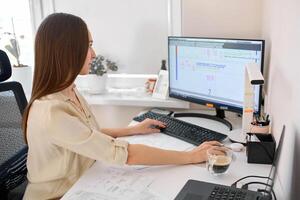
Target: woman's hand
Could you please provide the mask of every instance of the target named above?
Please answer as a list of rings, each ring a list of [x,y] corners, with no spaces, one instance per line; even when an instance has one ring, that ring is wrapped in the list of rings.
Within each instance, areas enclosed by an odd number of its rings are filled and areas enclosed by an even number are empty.
[[[166,127],[166,126],[163,122],[151,119],[145,119],[145,120],[141,122],[134,126],[133,125],[131,129],[132,134],[140,134],[157,133],[161,131],[159,130]]]
[[[190,151],[189,151],[191,158],[191,163],[199,163],[204,162],[208,160],[207,154],[207,150],[211,148],[213,148],[215,152],[217,155],[221,155],[224,154],[224,148],[227,148],[225,147],[221,147],[224,146],[220,143],[216,141],[209,141],[203,143],[197,147]]]

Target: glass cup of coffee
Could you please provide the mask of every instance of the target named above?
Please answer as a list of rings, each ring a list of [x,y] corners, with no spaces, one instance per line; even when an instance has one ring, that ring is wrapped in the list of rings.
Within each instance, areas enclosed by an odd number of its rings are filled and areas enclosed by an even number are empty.
[[[210,173],[214,175],[221,175],[227,173],[228,170],[232,160],[232,150],[228,148],[224,147],[214,147],[207,150],[207,155],[208,159],[207,164],[207,168]]]

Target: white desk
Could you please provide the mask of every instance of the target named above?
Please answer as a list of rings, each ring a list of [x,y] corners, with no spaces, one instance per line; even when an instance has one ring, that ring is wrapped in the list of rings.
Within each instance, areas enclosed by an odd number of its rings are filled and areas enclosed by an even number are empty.
[[[132,198],[135,199],[145,199],[149,200],[168,199],[174,199],[188,179],[193,179],[222,184],[229,185],[240,178],[249,175],[257,175],[268,176],[271,165],[252,164],[248,164],[246,160],[246,153],[244,149],[244,152],[234,153],[234,158],[229,170],[228,174],[216,177],[211,175],[207,170],[205,164],[188,165],[180,166],[157,166],[141,168],[141,167],[130,166],[116,168],[119,173],[127,173],[133,176],[143,177],[149,181],[145,190],[138,198]],[[97,161],[79,180],[68,192],[63,199],[75,200],[76,199],[114,199],[113,197],[105,198],[96,193],[86,193],[82,191],[94,192],[98,192],[102,191],[104,187],[104,183],[101,183],[101,176],[107,176],[106,171],[112,168]],[[193,148],[193,145],[187,143],[172,137],[160,133],[141,136],[123,137],[131,143],[143,143],[149,145],[170,149],[176,149],[180,150]],[[210,125],[214,124],[214,126],[206,126],[209,128],[229,134],[237,134],[241,123],[240,119],[236,118],[232,121],[235,131],[229,133],[228,129],[225,125],[207,120],[203,120],[192,118],[181,118],[199,124],[206,124]],[[123,190],[121,198],[115,198],[116,199],[130,199],[126,197],[126,191],[129,192],[127,187],[127,191]],[[115,189],[122,187],[122,181],[119,180],[119,182],[114,184]]]

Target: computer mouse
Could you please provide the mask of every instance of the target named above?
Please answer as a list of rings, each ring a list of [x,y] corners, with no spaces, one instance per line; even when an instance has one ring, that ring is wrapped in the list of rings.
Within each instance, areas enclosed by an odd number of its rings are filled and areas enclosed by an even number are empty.
[[[165,127],[161,127],[157,125],[151,125],[150,128],[157,129],[161,130],[159,131],[162,132],[165,130]]]
[[[240,143],[233,143],[229,145],[231,146],[230,147],[233,151],[238,152],[242,151],[244,149],[244,145]]]
[[[162,132],[167,128],[165,127],[156,126],[155,128],[160,130]]]

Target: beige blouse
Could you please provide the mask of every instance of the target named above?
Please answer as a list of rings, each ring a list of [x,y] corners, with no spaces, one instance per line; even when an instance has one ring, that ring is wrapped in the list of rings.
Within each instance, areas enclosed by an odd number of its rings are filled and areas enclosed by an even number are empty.
[[[125,164],[127,160],[128,154],[127,148],[128,144],[126,141],[116,139],[100,132],[100,129],[86,102],[76,89],[74,89],[83,107],[84,112],[79,108],[67,97],[60,92],[45,96],[33,102],[30,111],[27,124],[27,134],[29,150],[27,163],[29,183],[25,191],[24,199],[32,200],[55,199],[59,198],[64,195],[86,170],[97,160],[117,164]]]

